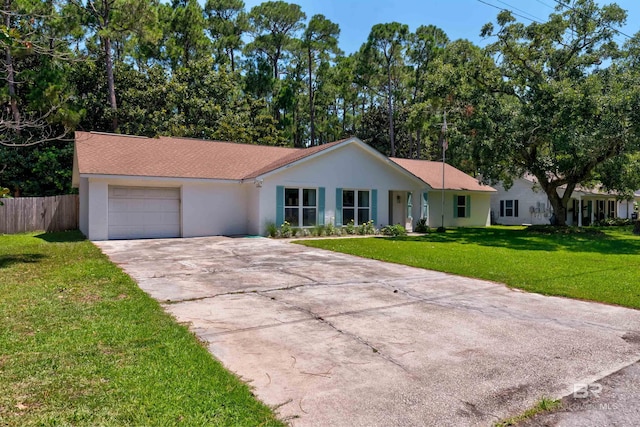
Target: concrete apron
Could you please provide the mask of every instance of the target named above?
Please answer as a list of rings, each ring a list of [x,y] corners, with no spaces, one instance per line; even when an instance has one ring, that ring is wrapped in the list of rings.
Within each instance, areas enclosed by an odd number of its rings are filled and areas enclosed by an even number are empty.
[[[640,359],[640,311],[605,305],[527,293],[490,282],[355,257],[268,239],[211,237],[207,238],[97,242],[99,247],[180,322],[189,322],[193,331],[206,343],[214,356],[253,387],[256,395],[294,426],[485,425],[519,413],[536,404],[541,397],[557,398],[572,393],[575,384],[589,383]]]

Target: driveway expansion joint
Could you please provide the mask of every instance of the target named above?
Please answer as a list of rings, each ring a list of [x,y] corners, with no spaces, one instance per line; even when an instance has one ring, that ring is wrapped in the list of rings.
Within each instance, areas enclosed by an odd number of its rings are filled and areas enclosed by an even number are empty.
[[[411,375],[408,369],[403,365],[392,357],[383,353],[365,339],[356,334],[342,330],[324,317],[307,308],[281,300],[276,300],[279,304],[283,304],[289,307],[293,308],[310,316],[310,318],[328,326],[340,334],[350,338],[370,349],[373,353],[385,360],[395,365]],[[271,300],[273,299],[266,295],[262,295],[262,292],[257,292],[257,294]]]

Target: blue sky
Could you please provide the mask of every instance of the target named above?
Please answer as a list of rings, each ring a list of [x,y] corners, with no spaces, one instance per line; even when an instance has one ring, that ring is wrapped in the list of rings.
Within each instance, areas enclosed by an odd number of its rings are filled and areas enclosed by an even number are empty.
[[[496,7],[492,7],[477,0],[298,0],[289,2],[299,4],[309,19],[313,14],[322,14],[339,24],[341,31],[340,40],[340,48],[347,54],[358,50],[361,44],[365,42],[372,26],[376,24],[396,21],[408,25],[413,32],[418,26],[432,24],[442,28],[452,40],[462,38],[468,39],[481,46],[488,42],[479,37],[480,30],[485,23],[494,21],[500,8],[509,9],[518,14],[545,21],[557,3],[553,0],[481,0]],[[640,30],[640,0],[619,0],[615,2],[628,11],[627,25],[620,30],[627,34],[633,35]],[[263,1],[257,0],[245,0],[247,11]],[[625,36],[616,36],[617,41],[627,40]],[[520,21],[527,23],[531,21],[518,17]],[[600,4],[608,4],[612,1],[601,1]]]

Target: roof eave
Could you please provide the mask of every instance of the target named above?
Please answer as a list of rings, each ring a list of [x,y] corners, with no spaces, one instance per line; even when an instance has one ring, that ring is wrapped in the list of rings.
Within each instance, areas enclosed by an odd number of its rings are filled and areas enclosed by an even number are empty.
[[[134,180],[153,181],[170,181],[193,182],[222,183],[242,183],[243,179],[225,179],[217,178],[195,177],[174,177],[143,175],[129,175],[115,174],[93,173],[80,173],[78,177],[83,178],[108,179],[125,180],[136,179]]]

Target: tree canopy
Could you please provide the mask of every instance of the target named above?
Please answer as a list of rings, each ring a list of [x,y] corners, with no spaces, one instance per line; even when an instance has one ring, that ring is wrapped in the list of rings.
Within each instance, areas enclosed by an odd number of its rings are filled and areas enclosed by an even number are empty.
[[[447,117],[449,146],[447,161],[464,171],[491,181],[507,181],[526,173],[535,174],[559,214],[575,186],[599,182],[623,195],[640,186],[638,139],[640,34],[621,45],[616,42],[616,28],[625,20],[625,12],[615,5],[599,6],[592,0],[563,0],[546,22],[524,25],[507,12],[499,13],[496,22],[478,30],[494,41],[483,49],[466,40],[450,40],[444,29],[426,23],[413,31],[401,22],[375,24],[357,52],[345,54],[339,50],[340,27],[323,15],[307,16],[298,4],[271,0],[247,10],[242,0],[96,0],[2,0],[0,35],[3,62],[0,121],[0,183],[14,194],[43,195],[70,192],[73,130],[106,131],[150,136],[169,135],[273,145],[307,147],[354,135],[386,155],[435,160],[441,157],[439,138],[444,113]],[[556,196],[565,187],[564,197]]]
[[[495,68],[484,69],[481,78],[490,97],[484,104],[487,121],[480,126],[474,139],[481,168],[488,178],[505,180],[528,173],[533,174],[548,197],[559,222],[563,224],[568,202],[575,188],[599,180],[613,190],[626,190],[605,173],[607,165],[622,162],[629,155],[638,151],[638,123],[635,119],[640,105],[640,90],[637,72],[624,64],[621,48],[614,41],[614,28],[624,22],[627,14],[616,5],[598,7],[593,0],[579,0],[568,9],[560,5],[547,22],[525,25],[516,21],[509,12],[499,13],[496,30],[491,23],[484,27],[483,34],[497,37],[497,41],[486,48],[486,54],[495,59]]]

